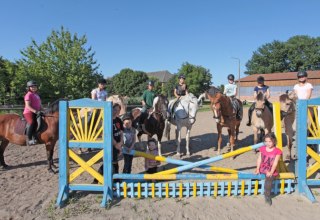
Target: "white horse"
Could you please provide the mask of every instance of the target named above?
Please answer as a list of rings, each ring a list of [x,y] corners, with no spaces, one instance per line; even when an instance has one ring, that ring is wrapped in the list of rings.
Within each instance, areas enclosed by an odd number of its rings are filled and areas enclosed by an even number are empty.
[[[170,123],[176,126],[176,137],[177,151],[177,155],[180,156],[181,131],[182,127],[186,127],[187,131],[186,136],[186,155],[190,155],[189,147],[190,135],[190,131],[192,127],[196,120],[196,116],[198,108],[198,99],[191,93],[187,94],[189,95],[183,96],[178,100],[172,100],[169,102],[169,106],[168,108],[170,112],[174,112],[174,116],[171,116],[170,121],[167,121],[165,132],[167,139],[170,140]]]

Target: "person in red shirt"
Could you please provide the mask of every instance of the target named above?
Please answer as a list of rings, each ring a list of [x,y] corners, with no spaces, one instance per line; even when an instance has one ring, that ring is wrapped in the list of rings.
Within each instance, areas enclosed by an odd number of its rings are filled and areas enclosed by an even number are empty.
[[[36,82],[31,80],[27,82],[27,92],[25,96],[24,95],[25,107],[23,113],[25,119],[26,119],[27,123],[27,127],[26,136],[27,134],[26,142],[27,146],[37,144],[37,141],[34,133],[37,125],[37,117],[41,117],[41,111],[40,113],[41,107],[41,100],[39,95],[38,94],[38,89],[37,84]]]
[[[260,153],[257,162],[256,174],[264,174],[266,175],[265,180],[264,190],[265,200],[267,204],[272,205],[271,195],[272,183],[276,176],[279,174],[276,168],[277,168],[278,163],[282,152],[279,148],[276,147],[277,141],[275,136],[273,133],[269,133],[265,135],[264,139],[265,145],[260,148]]]

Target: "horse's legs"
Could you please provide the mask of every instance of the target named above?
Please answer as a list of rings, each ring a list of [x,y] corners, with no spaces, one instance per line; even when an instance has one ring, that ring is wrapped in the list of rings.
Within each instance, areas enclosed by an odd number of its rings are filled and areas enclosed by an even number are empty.
[[[235,141],[238,141],[238,137],[239,133],[240,122],[236,124],[235,131],[236,132],[235,137]]]
[[[287,139],[287,144],[289,152],[289,155],[285,158],[291,160],[292,158],[292,140],[293,134],[294,132],[292,127],[293,121],[291,122],[285,118],[284,123],[285,121],[285,131]]]
[[[0,150],[0,167],[6,168],[7,167],[9,166],[5,163],[4,156],[4,152],[9,143],[9,141],[4,139],[1,141]]]
[[[48,164],[48,170],[49,172],[53,172],[54,174],[54,169],[53,171],[52,167],[56,167],[53,163],[54,146],[54,144],[52,143],[46,143],[46,149]]]
[[[231,153],[234,149],[235,143],[235,130],[232,126],[232,128],[228,129],[229,133],[230,150]]]
[[[162,135],[160,134],[161,135],[157,135],[158,141],[158,150],[159,156],[162,156],[161,149],[161,143]]]
[[[217,126],[218,136],[218,150],[217,154],[220,155],[221,146],[222,142],[222,127],[218,122]]]
[[[189,146],[190,140],[190,132],[191,128],[189,127],[187,127],[186,138],[186,155],[189,156],[190,156]]]
[[[181,136],[181,126],[180,128],[177,124],[176,129],[176,137],[177,151],[176,155],[179,156],[180,156],[180,150]]]
[[[259,130],[255,127],[253,127],[254,142],[254,144],[256,144],[258,143],[258,134]]]

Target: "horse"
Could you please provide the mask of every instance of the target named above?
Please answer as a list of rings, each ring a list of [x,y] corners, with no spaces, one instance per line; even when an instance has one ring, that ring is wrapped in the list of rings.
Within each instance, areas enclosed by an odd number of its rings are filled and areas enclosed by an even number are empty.
[[[236,142],[238,140],[239,128],[242,120],[243,114],[243,106],[240,100],[236,99],[235,105],[234,107],[231,101],[231,98],[226,96],[222,94],[220,90],[212,86],[207,92],[207,94],[211,104],[210,106],[215,118],[217,126],[218,138],[218,149],[215,146],[214,150],[218,150],[217,154],[220,155],[220,152],[222,140],[222,128],[225,127],[228,129],[229,139],[229,143],[226,145],[230,145],[230,149],[232,152]]]
[[[118,103],[120,105],[121,109],[119,114],[120,114],[121,117],[122,115],[126,114],[127,106],[127,97],[125,97],[118,95],[112,95],[107,98],[107,101],[111,101],[114,103],[112,104]]]
[[[198,102],[199,102],[201,98],[198,100],[196,96],[195,97],[192,93],[188,93],[190,94],[181,97],[177,100],[171,100],[169,103],[169,111],[174,113],[174,116],[171,116],[167,123],[165,134],[166,135],[168,140],[170,140],[170,128],[171,130],[170,124],[172,124],[176,126],[176,137],[177,151],[176,155],[179,156],[181,155],[180,149],[181,139],[181,131],[182,127],[186,127],[187,131],[186,132],[186,156],[190,156],[189,144],[190,140],[190,132],[192,127],[196,120],[196,116],[198,109]]]
[[[56,100],[46,109],[44,113],[42,125],[38,133],[37,132],[39,144],[45,144],[46,150],[47,151],[48,169],[49,172],[56,173],[52,168],[58,168],[54,165],[53,160],[54,148],[57,141],[59,137],[59,131],[58,127],[59,121],[59,101],[61,100]],[[9,143],[17,145],[26,146],[26,137],[24,131],[26,121],[22,121],[21,117],[17,114],[2,114],[0,117],[0,138],[1,142],[0,149],[0,167],[5,169],[9,167],[5,162],[4,157],[4,152]]]
[[[165,122],[168,116],[168,101],[166,96],[162,95],[159,95],[154,98],[153,105],[153,107],[151,111],[147,113],[143,113],[141,112],[141,108],[136,108],[132,109],[131,113],[133,118],[133,127],[137,129],[138,131],[137,137],[138,137],[139,142],[141,142],[141,136],[144,134],[148,135],[148,139],[152,139],[152,136],[157,135],[158,145],[158,151],[160,156],[161,154],[161,142],[163,134],[163,132],[165,128]],[[145,126],[145,130],[141,129],[139,129],[139,121],[141,121],[141,117],[143,117],[143,123]],[[147,114],[148,115],[143,115],[143,114]]]
[[[255,107],[254,111],[252,115],[252,126],[254,134],[254,144],[258,143],[258,140],[262,142],[264,135],[270,133],[273,126],[273,117],[272,113],[269,108],[265,105],[265,98],[263,93],[259,92],[255,100]],[[258,134],[260,130],[260,135],[258,139],[258,135]]]
[[[294,134],[293,125],[295,119],[296,105],[296,101],[297,97],[293,91],[291,91],[291,92],[283,94],[279,96],[280,106],[281,116],[281,120],[283,120],[287,142],[287,143],[289,154],[285,157],[287,161],[292,159],[292,152],[291,154],[293,138]]]

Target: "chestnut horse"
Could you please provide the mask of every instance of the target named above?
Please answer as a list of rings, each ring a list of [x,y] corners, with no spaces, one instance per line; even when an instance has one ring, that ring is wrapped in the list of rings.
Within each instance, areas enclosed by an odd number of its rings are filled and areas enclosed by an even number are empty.
[[[212,86],[207,93],[209,99],[212,105],[210,105],[217,123],[218,139],[218,154],[220,154],[220,150],[222,141],[222,127],[228,127],[229,140],[230,146],[232,152],[238,137],[240,124],[243,116],[243,107],[241,101],[238,99],[236,99],[237,108],[234,109],[230,98],[222,94],[220,90]],[[217,150],[215,146],[214,150]]]
[[[58,168],[54,165],[53,161],[54,147],[59,137],[59,131],[58,127],[59,119],[59,100],[57,100],[51,104],[45,112],[43,119],[43,123],[38,134],[38,140],[40,144],[45,144],[47,153],[48,167],[48,172],[55,172],[51,167]],[[16,125],[21,124],[21,117],[16,114],[2,114],[0,117],[0,139],[1,143],[0,148],[0,167],[5,168],[9,166],[5,163],[4,156],[4,152],[9,143],[17,145],[26,146],[26,135],[22,132],[17,133]],[[33,147],[32,145],[28,147]]]
[[[158,95],[158,96],[154,98],[153,105],[153,107],[150,113],[141,113],[141,109],[139,108],[132,109],[131,113],[133,117],[133,126],[138,130],[139,130],[137,136],[140,143],[142,134],[146,134],[148,135],[148,139],[152,138],[152,136],[157,135],[158,145],[158,151],[160,156],[161,154],[161,141],[165,127],[165,122],[167,118],[168,110],[168,102],[167,97],[162,95]],[[143,117],[146,116],[143,122],[145,126],[146,132],[138,129],[139,125],[140,117]],[[144,116],[141,114],[150,114],[148,115],[144,115]]]
[[[293,138],[294,134],[293,125],[295,119],[296,105],[296,101],[297,97],[293,91],[289,93],[283,94],[279,96],[280,105],[281,117],[282,115],[281,120],[283,120],[287,142],[289,153],[285,158],[287,160],[291,160],[292,158],[292,152],[291,154]]]

